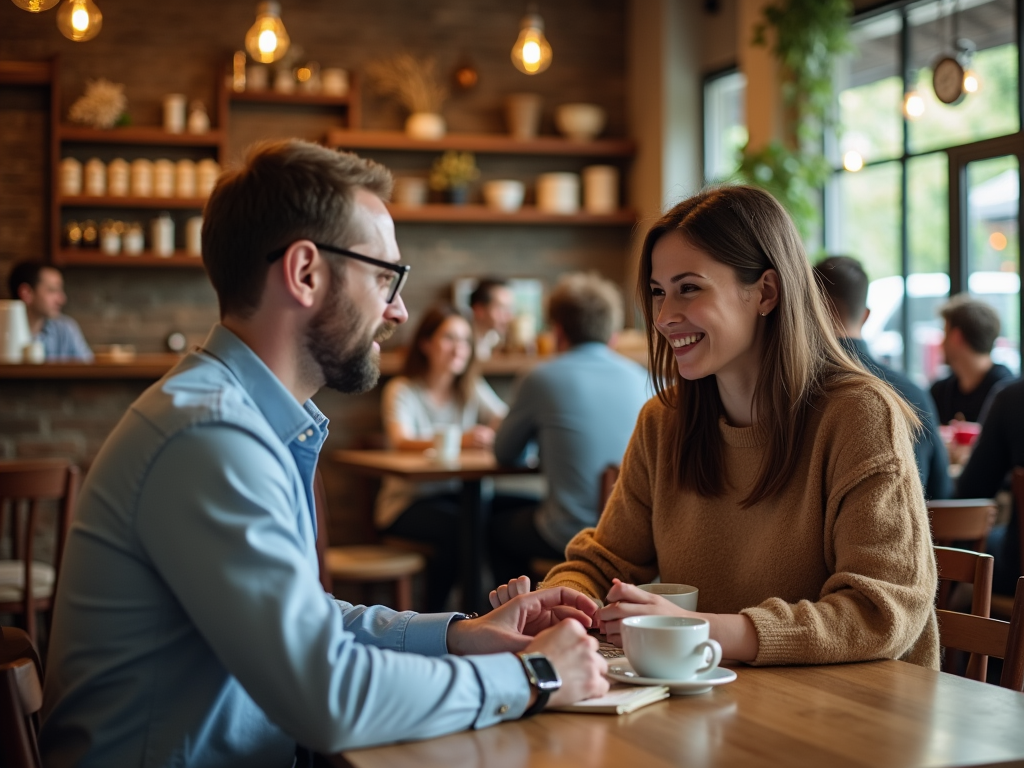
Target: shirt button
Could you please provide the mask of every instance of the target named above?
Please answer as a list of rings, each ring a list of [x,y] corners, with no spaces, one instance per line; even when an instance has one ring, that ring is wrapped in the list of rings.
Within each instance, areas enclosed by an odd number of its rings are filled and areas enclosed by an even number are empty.
[[[497,715],[503,715],[507,713],[510,707],[506,704],[502,704],[497,710]]]
[[[306,433],[306,436],[311,437],[314,435],[314,430],[310,428],[311,429],[307,429]]]
[[[306,434],[303,433],[298,435],[298,440],[303,443],[306,439]]]

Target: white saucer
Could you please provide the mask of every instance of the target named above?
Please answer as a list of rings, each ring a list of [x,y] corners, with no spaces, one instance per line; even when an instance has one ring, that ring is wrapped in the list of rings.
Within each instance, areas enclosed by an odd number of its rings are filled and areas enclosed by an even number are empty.
[[[693,695],[709,692],[712,687],[729,683],[737,678],[736,672],[728,668],[718,667],[708,672],[700,674],[689,680],[677,680],[642,677],[635,672],[628,661],[623,658],[609,662],[608,678],[620,682],[638,685],[661,685],[668,686],[672,695]]]

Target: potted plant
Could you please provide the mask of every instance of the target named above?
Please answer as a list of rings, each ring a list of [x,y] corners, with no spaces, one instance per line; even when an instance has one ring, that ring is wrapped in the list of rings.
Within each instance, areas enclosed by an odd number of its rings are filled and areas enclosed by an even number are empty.
[[[469,152],[447,151],[434,162],[430,173],[429,182],[431,189],[448,193],[449,202],[459,205],[467,203],[470,183],[479,177],[479,171],[475,163],[475,156]]]
[[[409,110],[410,114],[405,126],[406,133],[413,138],[429,140],[441,139],[446,133],[446,125],[440,111],[448,92],[439,82],[436,75],[436,61],[432,58],[418,59],[410,54],[399,54],[389,59],[372,62],[367,65],[367,74],[380,94],[393,97]]]

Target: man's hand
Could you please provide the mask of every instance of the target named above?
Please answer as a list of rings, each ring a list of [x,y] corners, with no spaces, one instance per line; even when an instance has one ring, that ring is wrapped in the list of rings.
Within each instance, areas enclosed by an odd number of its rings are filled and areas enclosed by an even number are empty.
[[[476,425],[463,433],[462,440],[462,447],[472,449],[488,449],[493,446],[495,438],[495,430],[488,426],[482,425]]]
[[[533,637],[567,619],[584,630],[592,626],[598,605],[588,597],[570,588],[561,587],[519,595],[480,618],[450,622],[447,638],[448,652],[460,655],[523,651],[531,642]]]
[[[579,622],[568,619],[537,635],[524,651],[544,653],[563,682],[560,689],[552,693],[547,706],[559,706],[571,704],[584,699],[600,696],[609,690],[609,682],[604,676],[607,671],[607,661],[597,653],[598,641],[589,635]]]
[[[531,589],[531,582],[528,576],[524,575],[509,581],[507,585],[501,585],[489,593],[489,601],[492,607],[496,609],[518,595],[522,595],[530,593]]]

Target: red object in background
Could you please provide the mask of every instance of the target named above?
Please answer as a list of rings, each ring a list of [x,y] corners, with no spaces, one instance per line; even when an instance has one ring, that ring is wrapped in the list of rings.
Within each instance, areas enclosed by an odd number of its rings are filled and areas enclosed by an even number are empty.
[[[981,424],[970,422],[958,422],[954,428],[953,434],[953,438],[956,443],[960,445],[970,446],[976,441],[981,431]]]

